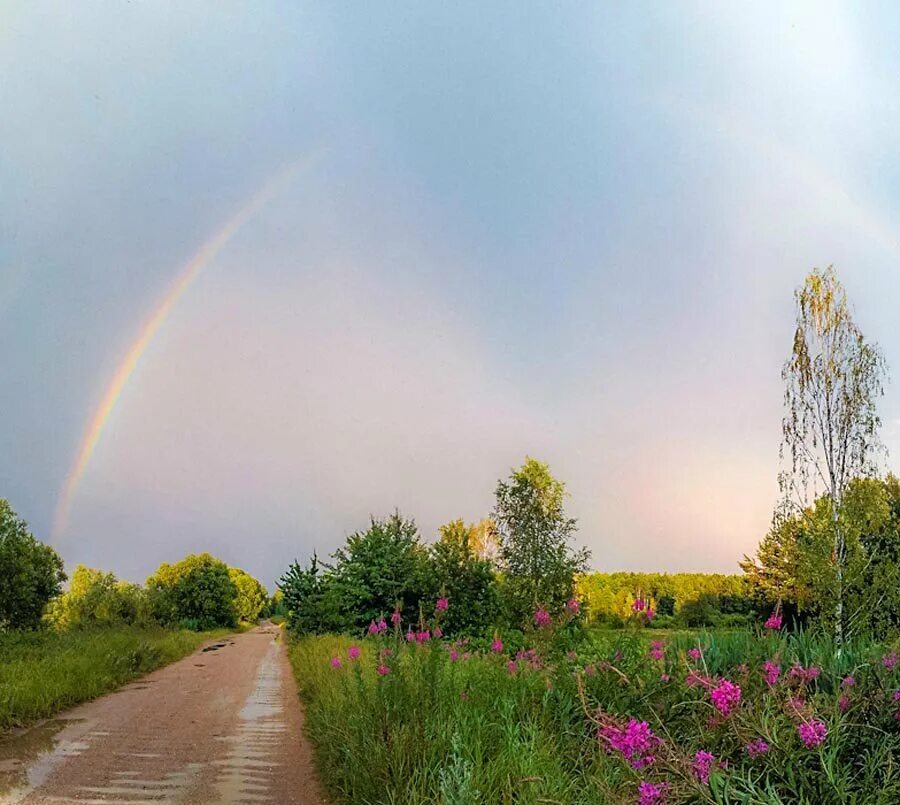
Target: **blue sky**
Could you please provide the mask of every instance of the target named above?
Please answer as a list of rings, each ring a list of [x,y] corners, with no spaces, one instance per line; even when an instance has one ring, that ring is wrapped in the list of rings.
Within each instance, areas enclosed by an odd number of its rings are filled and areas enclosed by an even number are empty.
[[[850,294],[859,324],[896,367],[900,354],[896,315],[900,298],[900,53],[900,15],[891,4],[397,4],[93,4],[79,7],[32,3],[6,7],[0,39],[0,412],[0,491],[44,538],[85,428],[123,356],[188,260],[284,164],[317,153],[320,157],[244,226],[177,303],[125,388],[78,489],[68,527],[56,543],[70,567],[80,560],[137,580],[189,549],[208,549],[272,582],[291,558],[328,552],[369,517],[398,508],[417,519],[426,538],[446,519],[484,517],[497,479],[529,454],[544,458],[568,484],[583,540],[601,569],[733,570],[766,529],[776,497],[781,407],[780,368],[790,346],[793,290],[810,268],[834,263]],[[887,447],[900,450],[900,397],[892,385],[881,407]]]

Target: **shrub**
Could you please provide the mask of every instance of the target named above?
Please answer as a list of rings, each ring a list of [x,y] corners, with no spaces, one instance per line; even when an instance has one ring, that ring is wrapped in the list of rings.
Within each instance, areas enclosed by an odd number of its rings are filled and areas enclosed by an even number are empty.
[[[160,622],[169,625],[190,624],[190,628],[205,630],[220,627],[234,627],[237,621],[236,599],[238,590],[231,578],[228,566],[208,553],[190,555],[174,565],[163,563],[147,581],[148,594],[152,611]]]
[[[81,628],[122,624],[133,624],[139,620],[146,622],[150,620],[145,591],[136,585],[118,581],[112,573],[108,573],[78,565],[73,573],[69,589],[49,604],[46,617],[48,622],[59,629]]]
[[[259,581],[242,570],[231,566],[228,573],[236,589],[235,608],[237,616],[242,622],[253,623],[257,622],[261,614],[267,605],[268,599],[266,590]]]

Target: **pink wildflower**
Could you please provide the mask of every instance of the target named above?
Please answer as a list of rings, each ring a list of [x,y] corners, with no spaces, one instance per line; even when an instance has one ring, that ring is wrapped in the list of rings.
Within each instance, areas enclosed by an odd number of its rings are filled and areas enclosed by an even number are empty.
[[[373,620],[368,627],[368,635],[376,635],[378,632],[378,628],[375,622]]]
[[[456,662],[460,656],[458,652],[455,648],[451,648],[449,654],[449,658],[451,662]]]
[[[509,660],[507,663],[507,670],[510,675],[514,675],[517,671],[518,667],[517,663],[513,660]]]
[[[645,601],[641,598],[636,598],[632,604],[632,609],[635,613],[644,611],[645,606]]]
[[[655,611],[652,607],[648,607],[645,614],[648,621],[652,621],[655,616]]]
[[[838,702],[838,707],[841,713],[846,713],[850,706],[850,698],[846,695],[840,695]]]
[[[660,677],[660,681],[664,683],[668,683],[670,680],[670,675],[666,673],[662,673]]]
[[[665,642],[662,640],[655,640],[651,642],[651,646],[649,652],[649,656],[654,660],[659,661],[664,659],[665,655]]]
[[[421,643],[427,642],[431,637],[430,631],[426,629],[419,631],[415,634],[415,638],[416,642]]]
[[[660,805],[664,802],[665,794],[666,784],[654,784],[647,781],[641,781],[638,786],[638,805]]]
[[[542,609],[538,609],[534,614],[534,622],[537,627],[541,628],[549,626],[553,621],[548,611]]]
[[[575,598],[573,597],[568,600],[566,604],[566,608],[568,612],[574,615],[579,613],[580,609],[580,602]]]
[[[893,701],[900,701],[900,690],[895,690],[892,695]]]
[[[398,611],[394,611],[391,616],[391,621],[394,626],[398,626],[402,619],[401,613]]]
[[[738,705],[741,698],[741,690],[739,686],[726,679],[722,679],[717,684],[710,692],[710,697],[714,706],[723,716],[728,717]]]
[[[770,660],[766,660],[763,665],[765,680],[766,684],[773,687],[777,682],[781,673],[781,666]]]
[[[776,631],[781,629],[783,621],[781,613],[777,611],[771,614],[765,623],[765,628],[769,630]]]
[[[748,755],[751,759],[754,759],[768,753],[770,749],[769,745],[763,738],[758,738],[748,743],[745,748]]]
[[[806,748],[811,749],[823,743],[827,734],[827,727],[821,720],[813,719],[814,720],[801,722],[797,727],[798,733]]]
[[[355,660],[359,658],[361,652],[359,647],[355,645],[351,645],[348,649],[348,658],[351,660]]]
[[[639,770],[653,763],[655,759],[653,752],[663,742],[652,731],[647,722],[639,722],[635,719],[630,719],[625,728],[620,728],[613,725],[607,725],[600,728],[598,736],[606,745],[608,750],[619,752],[632,768]]]
[[[697,661],[702,657],[702,653],[699,647],[694,647],[689,649],[687,653],[692,660]]]
[[[391,668],[382,662],[377,668],[377,673],[381,676],[387,676],[390,672]]]
[[[341,668],[342,663],[338,656],[331,657],[331,664],[332,668],[337,669]]]
[[[502,653],[504,649],[504,645],[502,641],[499,637],[495,637],[492,642],[490,648],[492,652],[497,653]]]
[[[711,753],[704,750],[700,750],[695,754],[692,766],[692,770],[697,779],[705,785],[708,785],[712,767],[715,762],[715,756]]]
[[[596,668],[591,664],[587,664],[584,669],[584,673],[589,676],[594,676],[596,673]]]
[[[842,687],[846,688],[854,686],[856,682],[854,677],[851,675],[847,675],[842,681]]]
[[[888,670],[893,670],[900,660],[900,658],[896,652],[892,652],[885,656],[882,661],[883,666]]]
[[[447,597],[442,597],[437,599],[436,604],[436,611],[442,612],[448,609],[449,602]]]
[[[413,642],[415,639],[415,635],[410,627],[407,632],[405,638],[407,642]]]
[[[821,669],[816,666],[810,666],[806,668],[796,664],[791,669],[788,676],[803,683],[808,683],[818,678],[821,673]]]
[[[377,629],[378,633],[382,633],[387,631],[388,627],[386,622],[383,617],[377,622]]]
[[[440,639],[443,637],[443,633],[440,627],[441,626],[435,626],[435,628],[433,634],[435,639]]]

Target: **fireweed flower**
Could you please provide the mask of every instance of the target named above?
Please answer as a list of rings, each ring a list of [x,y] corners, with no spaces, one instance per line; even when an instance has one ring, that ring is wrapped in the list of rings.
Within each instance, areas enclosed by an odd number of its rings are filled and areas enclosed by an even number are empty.
[[[651,642],[651,646],[649,650],[649,656],[654,660],[659,661],[664,659],[665,655],[665,642],[662,640],[655,640]]]
[[[692,766],[692,770],[697,779],[706,786],[709,782],[710,773],[716,757],[711,753],[704,750],[700,750],[695,754]]]
[[[653,784],[647,781],[641,781],[638,786],[638,805],[660,805],[664,802],[665,794],[666,784]]]
[[[632,604],[632,609],[635,613],[643,611],[645,607],[645,601],[641,598],[636,598]]]
[[[600,728],[598,736],[601,741],[605,743],[608,751],[620,753],[633,769],[639,770],[653,763],[655,758],[652,752],[663,743],[652,731],[647,722],[639,722],[635,719],[630,719],[625,728],[620,728],[613,725],[607,725]]]
[[[427,642],[431,637],[430,631],[426,629],[419,631],[415,634],[415,638],[416,642],[421,643]]]
[[[745,749],[749,757],[753,759],[766,754],[770,751],[770,746],[764,739],[759,738],[750,742],[746,745]]]
[[[783,621],[781,613],[776,611],[771,614],[764,624],[765,628],[769,630],[776,631],[781,629]]]
[[[351,645],[348,649],[348,658],[351,660],[355,660],[359,658],[360,654],[360,648],[355,645]]]
[[[690,658],[695,661],[699,660],[702,656],[702,653],[699,647],[694,647],[689,649],[687,653]]]
[[[387,676],[390,672],[391,668],[382,662],[377,668],[377,673],[381,676]]]
[[[492,642],[490,648],[492,652],[497,653],[502,653],[504,649],[504,645],[502,641],[499,637],[495,637]]]
[[[790,678],[805,683],[811,682],[819,677],[821,673],[821,669],[816,666],[812,666],[805,668],[797,664],[796,664],[790,669],[789,676]]]
[[[653,608],[652,607],[648,607],[645,614],[648,621],[652,621],[656,614]]]
[[[537,627],[541,628],[549,626],[553,621],[548,611],[542,609],[538,609],[534,614],[534,622]]]
[[[376,635],[378,632],[378,628],[375,622],[373,620],[368,627],[368,635]]]
[[[666,683],[670,681],[670,675],[666,673],[662,673],[660,677],[660,681],[664,683]]]
[[[894,702],[900,701],[900,690],[895,690],[893,693],[892,697]]]
[[[400,611],[394,611],[391,616],[391,621],[394,626],[398,626],[400,624],[402,617]]]
[[[507,663],[507,670],[510,675],[515,675],[518,669],[517,663],[513,660],[509,660]]]
[[[805,721],[798,724],[797,729],[799,735],[806,748],[811,749],[823,743],[827,734],[827,726],[820,720],[814,719],[810,721]]]
[[[889,671],[894,669],[900,661],[900,658],[896,652],[892,652],[885,656],[882,661],[883,666]]]
[[[723,716],[728,717],[739,704],[741,697],[741,690],[739,686],[726,679],[721,679],[710,692],[710,697],[714,706]]]
[[[838,707],[841,713],[846,713],[850,706],[850,698],[846,695],[840,695],[838,702]]]
[[[764,676],[766,684],[773,687],[777,682],[781,673],[781,666],[770,660],[766,660],[763,665]]]
[[[851,675],[847,675],[842,681],[842,687],[848,688],[849,687],[853,687],[855,684],[855,678]]]
[[[449,602],[447,597],[442,597],[436,600],[436,610],[442,612],[447,610]]]
[[[435,626],[434,633],[433,632],[435,639],[440,639],[443,637],[443,633],[439,626]]]
[[[452,647],[449,653],[449,658],[451,662],[456,662],[460,656],[457,650]]]
[[[377,624],[377,632],[382,633],[388,630],[387,624],[384,618],[381,618]]]
[[[566,608],[568,612],[574,615],[579,613],[580,609],[580,604],[578,600],[573,597],[568,600],[566,604]]]
[[[407,642],[413,642],[415,639],[415,635],[410,627],[407,632],[405,638]]]
[[[331,657],[331,664],[332,668],[337,669],[341,668],[342,663],[338,656]]]

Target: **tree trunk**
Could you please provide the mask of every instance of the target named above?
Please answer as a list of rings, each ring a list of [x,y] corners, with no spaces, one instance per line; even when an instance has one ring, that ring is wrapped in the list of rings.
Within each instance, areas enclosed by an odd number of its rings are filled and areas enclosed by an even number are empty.
[[[832,518],[834,527],[835,541],[836,587],[835,622],[835,639],[839,652],[845,639],[843,619],[844,566],[845,544],[839,520],[839,506],[834,496],[832,496]]]

